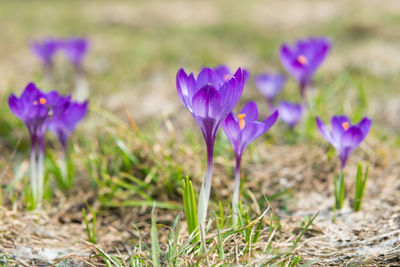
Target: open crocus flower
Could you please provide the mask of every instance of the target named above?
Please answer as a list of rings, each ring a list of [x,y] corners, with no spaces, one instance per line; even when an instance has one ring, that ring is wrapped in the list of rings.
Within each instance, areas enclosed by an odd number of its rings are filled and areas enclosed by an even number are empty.
[[[280,115],[280,119],[285,123],[291,128],[294,128],[302,118],[303,114],[303,108],[301,104],[284,101],[281,101],[278,106],[279,113]]]
[[[294,45],[282,44],[280,51],[280,56],[281,62],[287,71],[296,79],[300,86],[302,98],[305,99],[305,91],[312,81],[314,75],[318,68],[324,60],[330,49],[332,43],[325,37],[317,37],[300,40],[298,40]]]
[[[42,138],[46,131],[47,124],[47,120],[49,116],[48,99],[48,95],[37,88],[34,83],[29,83],[26,87],[23,92],[19,98],[13,94],[11,94],[8,101],[11,110],[14,115],[24,122],[27,127],[32,139],[35,143],[38,137]]]
[[[77,38],[73,37],[63,41],[63,45],[62,46],[66,54],[67,58],[70,62],[76,66],[81,66],[83,59],[86,54],[88,50],[89,46],[88,40],[84,38]]]
[[[274,105],[275,99],[282,89],[286,81],[286,77],[283,74],[279,73],[273,74],[265,73],[259,75],[255,77],[255,84],[257,88],[260,92],[266,99],[271,110],[275,109]]]
[[[47,130],[49,121],[51,120],[52,116],[62,113],[68,104],[69,100],[69,97],[62,97],[55,91],[45,93],[38,89],[33,83],[29,83],[19,98],[13,94],[8,98],[9,106],[13,114],[23,121],[27,127],[31,137],[31,182],[33,198],[35,207],[40,203],[43,193],[43,181],[44,183],[43,170],[44,137]],[[38,146],[38,152],[36,156],[36,146]]]
[[[207,169],[200,193],[198,209],[198,220],[200,225],[205,221],[210,193],[212,177],[213,152],[216,135],[222,123],[234,107],[238,102],[242,93],[244,85],[244,76],[243,71],[240,67],[235,74],[223,79],[213,70],[209,68],[204,68],[195,79],[193,73],[188,74],[182,69],[178,70],[176,81],[178,93],[182,101],[194,118],[203,133],[207,149]]]
[[[224,81],[229,78],[232,74],[229,68],[225,65],[221,65],[214,68],[215,73]],[[243,75],[244,83],[248,83],[247,82],[250,77],[250,74],[248,70],[246,69],[242,69],[243,71]]]
[[[232,222],[235,227],[237,223],[237,210],[239,202],[240,175],[241,163],[241,159],[244,151],[249,144],[258,137],[265,133],[276,121],[278,117],[278,111],[275,112],[263,121],[259,122],[258,119],[258,113],[257,106],[254,102],[250,102],[245,105],[241,111],[236,117],[234,113],[230,113],[223,124],[223,128],[234,149],[236,159],[235,180],[234,192],[232,200],[232,207],[233,215]]]
[[[70,135],[75,129],[78,123],[84,118],[87,113],[88,107],[88,101],[82,103],[74,102],[70,102],[68,106],[61,112],[57,115],[53,116],[49,124],[49,130],[56,134],[64,149],[64,151],[67,145],[67,141]]]
[[[367,117],[363,118],[358,124],[352,125],[349,119],[346,116],[342,115],[340,116],[333,116],[331,122],[332,131],[330,131],[320,119],[319,117],[316,117],[317,126],[321,134],[324,138],[326,140],[334,146],[338,152],[341,162],[341,171],[345,166],[348,158],[352,151],[358,147],[359,145],[365,138],[369,132],[371,125],[371,120]]]

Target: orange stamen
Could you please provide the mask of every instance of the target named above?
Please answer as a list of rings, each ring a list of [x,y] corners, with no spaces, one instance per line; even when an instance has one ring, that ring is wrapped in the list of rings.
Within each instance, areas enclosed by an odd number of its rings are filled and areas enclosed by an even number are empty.
[[[342,126],[346,132],[348,130],[350,125],[349,122],[346,122],[342,123]]]
[[[224,79],[225,81],[229,79],[230,75],[231,74],[226,74],[224,77]]]
[[[243,130],[245,126],[245,122],[244,117],[245,119],[246,114],[238,114],[239,122],[239,126],[241,130]]]
[[[297,59],[297,61],[303,65],[306,65],[308,62],[307,58],[303,55],[299,55]]]
[[[39,104],[38,103],[36,100],[33,102],[33,106],[34,104],[35,106]]]
[[[44,105],[45,103],[46,105],[47,101],[45,98],[41,97],[39,100],[40,104]]]

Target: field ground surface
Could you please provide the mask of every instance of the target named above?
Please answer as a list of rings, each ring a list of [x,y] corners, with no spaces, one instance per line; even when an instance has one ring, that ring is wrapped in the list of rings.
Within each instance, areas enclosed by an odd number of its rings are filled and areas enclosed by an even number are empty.
[[[281,121],[250,146],[244,156],[243,168],[242,205],[252,222],[264,214],[257,243],[248,245],[244,230],[225,235],[219,242],[213,214],[228,216],[233,184],[234,159],[230,143],[221,131],[216,142],[214,173],[209,211],[210,227],[206,237],[208,253],[200,253],[198,247],[180,250],[175,264],[183,266],[197,264],[259,266],[268,265],[291,266],[299,265],[374,266],[400,266],[400,76],[400,2],[396,0],[316,1],[312,0],[188,1],[179,0],[121,1],[12,1],[0,5],[0,74],[0,176],[1,188],[0,231],[0,265],[37,266],[117,266],[114,256],[129,265],[129,259],[138,259],[145,265],[152,265],[152,218],[157,220],[156,228],[161,251],[161,265],[166,265],[169,235],[176,217],[182,215],[177,241],[178,248],[187,247],[187,227],[183,211],[181,181],[186,175],[191,178],[198,194],[205,167],[205,146],[199,129],[177,95],[175,83],[176,72],[180,67],[197,74],[201,67],[226,64],[232,69],[242,66],[250,70],[253,76],[264,71],[284,71],[279,60],[279,44],[310,36],[328,36],[333,42],[332,51],[315,76],[315,86],[310,98],[310,108],[300,125],[292,133]],[[90,112],[74,134],[70,143],[76,174],[75,186],[66,192],[59,188],[49,172],[45,202],[40,211],[27,211],[24,202],[29,165],[29,138],[25,126],[8,110],[7,97],[12,92],[19,94],[30,80],[46,90],[55,88],[66,94],[74,91],[72,70],[61,55],[56,59],[54,80],[49,84],[43,81],[41,65],[28,48],[29,42],[46,37],[67,37],[72,35],[85,36],[90,39],[90,51],[85,60],[85,71],[90,90]],[[370,134],[350,158],[345,170],[347,199],[344,209],[336,212],[336,223],[332,222],[334,197],[333,181],[339,170],[339,161],[333,148],[322,139],[315,125],[315,116],[320,116],[326,123],[335,114],[347,114],[355,122],[368,115],[373,121]],[[354,212],[352,208],[357,162],[370,168],[362,211]],[[257,101],[262,116],[268,115],[268,108],[251,79],[245,88],[239,107],[251,100]],[[93,221],[92,209],[96,209],[96,244],[89,243],[81,208],[86,208],[89,222]],[[280,99],[299,101],[298,88],[290,77]],[[55,138],[48,133],[45,153],[57,156],[60,147]],[[318,212],[317,217],[304,233],[305,225]],[[219,251],[222,243],[224,258]]]

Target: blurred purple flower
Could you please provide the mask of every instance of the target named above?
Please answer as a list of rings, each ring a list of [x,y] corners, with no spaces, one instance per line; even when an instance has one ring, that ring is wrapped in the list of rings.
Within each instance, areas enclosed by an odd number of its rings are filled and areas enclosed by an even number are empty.
[[[56,134],[62,145],[65,149],[67,145],[67,141],[70,135],[75,129],[78,123],[84,118],[87,113],[88,107],[88,101],[82,103],[74,102],[70,102],[68,106],[61,112],[52,118],[49,124],[49,130]]]
[[[278,117],[278,112],[277,110],[271,115],[261,122],[258,121],[258,111],[256,103],[250,102],[245,105],[237,116],[232,112],[227,117],[222,125],[225,133],[232,144],[235,154],[236,162],[234,194],[233,192],[232,205],[233,216],[232,218],[233,226],[236,226],[237,222],[237,210],[239,202],[240,174],[241,168],[241,159],[244,151],[249,144],[258,137],[260,136],[270,129],[270,127],[274,125]]]
[[[31,49],[38,58],[42,61],[45,66],[52,66],[52,60],[58,48],[60,43],[57,39],[49,38],[45,39],[41,42],[34,42],[30,45]]]
[[[280,55],[281,62],[287,71],[296,79],[300,86],[302,97],[305,98],[305,91],[312,81],[314,75],[318,68],[324,60],[331,47],[331,41],[325,37],[314,37],[316,38],[311,38],[299,40],[292,46],[285,43],[281,44]]]
[[[207,149],[207,172],[200,193],[198,211],[198,218],[199,224],[204,223],[206,216],[209,196],[211,187],[212,175],[213,152],[216,135],[222,123],[234,107],[238,102],[242,93],[244,85],[244,76],[243,71],[240,67],[234,75],[229,76],[225,79],[218,75],[217,72],[209,68],[204,68],[195,79],[193,73],[188,74],[181,68],[177,74],[176,81],[178,93],[182,101],[194,118],[203,133]]]
[[[332,131],[330,131],[320,119],[319,117],[316,117],[317,126],[321,134],[324,138],[326,140],[334,146],[338,152],[341,162],[341,168],[342,170],[345,166],[348,158],[352,151],[358,147],[359,145],[365,138],[369,132],[371,125],[371,120],[367,117],[363,118],[358,124],[352,125],[349,119],[346,116],[342,115],[340,116],[333,116],[331,122]]]
[[[74,37],[67,39],[62,42],[62,46],[64,50],[69,61],[76,66],[79,67],[82,65],[83,58],[86,54],[89,48],[89,43],[87,39],[85,38],[79,38]]]
[[[44,141],[45,134],[48,128],[49,122],[53,116],[57,116],[62,113],[69,103],[69,97],[61,97],[55,90],[48,93],[44,93],[36,87],[34,83],[29,83],[19,98],[12,94],[10,96],[8,101],[11,112],[17,117],[22,120],[28,129],[31,139],[31,179],[32,191],[35,208],[39,205],[43,194],[43,182],[44,184],[43,167]],[[36,146],[38,146],[38,152],[36,156]]]
[[[229,78],[232,74],[229,68],[225,65],[221,65],[214,68],[215,73],[221,78],[223,82]],[[248,83],[247,82],[250,77],[250,74],[248,70],[246,69],[242,69],[243,71],[243,75],[244,83]]]
[[[53,106],[54,108],[61,104],[58,93],[54,91],[48,93],[44,93],[36,87],[34,83],[29,83],[24,90],[19,99],[13,94],[10,95],[9,100],[9,105],[12,113],[24,122],[28,129],[28,130],[32,137],[36,138],[39,137],[43,137],[47,129],[47,125],[50,114],[51,115]]]
[[[284,101],[281,101],[278,106],[279,113],[280,115],[280,119],[285,123],[291,128],[294,128],[302,118],[303,114],[303,108],[301,104]]]
[[[271,110],[275,109],[274,108],[274,104],[276,96],[279,94],[283,87],[286,81],[286,77],[282,74],[281,73],[271,74],[265,73],[259,75],[255,77],[255,84],[257,88],[260,92],[266,99]]]

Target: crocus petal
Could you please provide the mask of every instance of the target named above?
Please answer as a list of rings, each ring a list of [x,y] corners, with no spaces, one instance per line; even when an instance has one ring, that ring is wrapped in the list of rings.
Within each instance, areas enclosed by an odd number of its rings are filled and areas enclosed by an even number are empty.
[[[38,89],[35,85],[34,83],[30,82],[25,88],[20,97],[20,99],[25,105],[32,104],[37,98],[40,93]]]
[[[198,89],[199,88],[200,88],[207,84],[210,84],[216,86],[217,88],[222,85],[221,84],[220,78],[218,76],[215,72],[215,71],[209,68],[206,68],[202,69],[198,76],[196,81]]]
[[[223,82],[228,79],[231,74],[231,71],[229,69],[226,65],[221,65],[215,68],[214,69],[215,73],[220,77],[221,81],[223,81]]]
[[[348,157],[353,150],[358,147],[361,142],[363,139],[363,134],[361,130],[361,129],[356,126],[352,126],[351,128],[344,132],[341,138],[341,142],[339,151],[339,155],[341,160],[341,168],[344,168],[346,164]]]
[[[68,137],[75,129],[78,123],[86,116],[88,107],[88,101],[81,103],[76,102],[70,103],[69,101],[67,107],[60,106],[63,110],[60,112],[55,112],[55,114],[50,121],[48,126],[50,131],[56,134],[58,138],[64,147],[66,146]],[[62,105],[61,100],[59,105]],[[58,110],[58,107],[54,108]]]
[[[301,119],[303,115],[303,108],[301,104],[284,101],[281,101],[278,106],[279,113],[280,115],[280,119],[290,127],[292,128],[296,126]]]
[[[330,49],[332,44],[330,40],[328,38],[322,37],[318,37],[320,38],[312,38],[311,40],[313,44],[313,51],[315,51],[312,56],[313,56],[313,59],[310,66],[311,72],[315,72],[320,65],[321,65],[328,53]]]
[[[316,123],[319,130],[324,139],[330,143],[334,146],[337,147],[337,143],[336,145],[332,137],[331,133],[327,127],[317,115],[316,119]]]
[[[362,119],[357,125],[361,130],[363,134],[364,139],[368,134],[370,130],[371,124],[371,119],[370,119],[366,117]]]
[[[286,81],[286,80],[285,76],[279,73],[277,74],[261,74],[255,77],[255,84],[257,88],[264,97],[268,99],[274,99],[276,96],[282,89]]]
[[[223,129],[224,131],[231,143],[235,150],[235,147],[238,147],[238,138],[241,131],[239,124],[234,114],[232,112],[230,113],[229,113],[227,117],[222,124]]]
[[[8,101],[10,109],[13,114],[19,118],[21,118],[20,108],[19,105],[18,98],[13,94],[12,93],[9,97]]]
[[[85,38],[77,38],[73,37],[68,39],[63,42],[62,47],[65,51],[67,57],[70,62],[76,65],[81,65],[84,57],[89,49],[89,41]]]
[[[332,137],[333,139],[336,143],[340,143],[340,140],[343,133],[344,133],[346,129],[344,127],[345,123],[346,125],[347,123],[349,128],[351,125],[351,123],[347,116],[342,115],[340,116],[333,116],[331,120],[332,133]]]
[[[223,110],[221,113],[228,114],[236,105],[238,103],[244,87],[243,75],[242,70],[243,69],[239,68],[234,75],[229,78],[223,85],[219,90],[220,95],[226,105],[224,105]]]
[[[30,45],[31,49],[36,56],[45,64],[47,64],[47,65],[52,63],[52,59],[59,46],[59,41],[55,39],[45,39],[42,43],[38,42],[35,42]]]
[[[205,118],[214,118],[219,119],[218,116],[221,110],[222,106],[221,97],[217,90],[211,84],[206,84],[193,96],[192,103],[193,113],[200,117]]]
[[[276,122],[278,118],[279,114],[278,110],[275,110],[270,116],[266,118],[263,122],[265,128],[265,132],[269,130]]]
[[[67,111],[66,115],[68,124],[67,125],[67,126],[71,132],[75,129],[76,125],[86,116],[88,109],[88,101],[86,101],[82,103],[75,103],[71,104]]]
[[[247,122],[257,121],[258,119],[258,111],[256,103],[252,101],[250,101],[244,106],[240,112],[240,114],[245,114],[244,120],[247,124]]]
[[[354,148],[358,147],[361,142],[363,139],[363,134],[360,128],[356,126],[352,126],[351,128],[344,132],[341,138],[341,146],[344,147],[350,147]]]
[[[176,80],[177,92],[185,106],[187,107],[190,112],[193,112],[191,106],[191,100],[193,96],[196,92],[196,82],[192,73],[188,76],[182,67],[178,72],[177,75]]]
[[[260,136],[266,132],[266,128],[264,123],[254,121],[249,123],[248,123],[241,133],[241,137],[239,140],[239,150],[236,155],[242,155],[244,151],[250,143]]]
[[[248,83],[246,82],[248,81],[250,77],[250,73],[247,69],[243,69],[243,79],[244,83]]]

